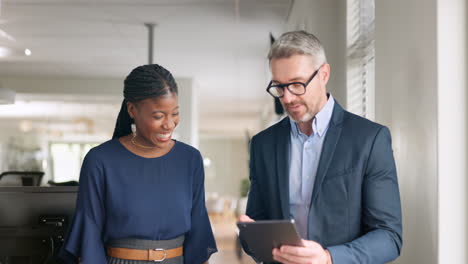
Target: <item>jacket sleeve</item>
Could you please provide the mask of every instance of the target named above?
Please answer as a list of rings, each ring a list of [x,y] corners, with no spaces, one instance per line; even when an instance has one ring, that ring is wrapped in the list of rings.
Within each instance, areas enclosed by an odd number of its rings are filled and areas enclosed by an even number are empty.
[[[256,164],[258,162],[255,155],[256,143],[256,137],[254,136],[251,141],[250,146],[250,159],[249,163],[250,171],[250,189],[248,195],[248,200],[247,204],[246,213],[249,217],[255,220],[262,220],[266,219],[265,210],[262,197],[261,196],[258,184],[259,184],[258,178],[259,174]],[[239,235],[240,242],[245,252],[253,258],[257,262],[258,262],[252,255],[251,251],[247,245],[243,240],[241,232]]]
[[[246,213],[249,217],[255,220],[265,220],[266,218],[265,209],[261,195],[259,185],[259,177],[260,177],[257,164],[259,161],[256,156],[256,151],[257,145],[256,147],[257,140],[256,142],[256,137],[253,137],[251,141],[250,148],[250,160],[249,162],[250,172],[249,176],[250,180],[250,189],[248,195],[248,200],[247,204]]]
[[[362,203],[362,223],[365,234],[349,243],[328,247],[330,253],[334,264],[370,264],[385,263],[396,259],[400,254],[402,246],[402,220],[400,198],[396,170],[391,143],[391,138],[389,130],[384,126],[378,132],[374,140],[366,166],[363,184]]]

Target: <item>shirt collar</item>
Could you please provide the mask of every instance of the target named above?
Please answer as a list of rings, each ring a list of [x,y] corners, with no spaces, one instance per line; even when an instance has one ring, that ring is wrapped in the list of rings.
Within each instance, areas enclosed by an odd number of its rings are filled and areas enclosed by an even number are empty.
[[[319,137],[322,137],[325,133],[328,127],[333,112],[334,104],[334,99],[332,95],[328,93],[328,99],[326,105],[317,113],[312,122],[313,135],[314,134],[318,134]],[[300,131],[297,123],[290,119],[291,127],[291,132],[294,137],[298,137],[299,133],[303,133]]]

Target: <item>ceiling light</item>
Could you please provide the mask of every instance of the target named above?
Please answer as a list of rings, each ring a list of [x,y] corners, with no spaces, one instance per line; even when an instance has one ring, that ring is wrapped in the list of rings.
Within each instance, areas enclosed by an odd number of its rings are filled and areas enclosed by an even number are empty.
[[[8,57],[6,56],[10,55],[11,51],[8,48],[0,46],[0,58],[3,57]]]
[[[212,162],[211,163],[211,159],[207,158],[204,158],[203,161],[204,166],[206,167],[210,167]]]
[[[0,88],[0,104],[14,104],[15,100],[15,91],[11,89],[5,88]]]
[[[18,57],[30,56],[32,55],[32,51],[29,49],[25,49],[12,47],[6,46],[0,46],[0,60],[1,58],[14,57]]]
[[[16,42],[16,39],[10,35],[6,32],[1,29],[0,30],[0,37],[3,38],[4,38],[10,41],[15,42]]]

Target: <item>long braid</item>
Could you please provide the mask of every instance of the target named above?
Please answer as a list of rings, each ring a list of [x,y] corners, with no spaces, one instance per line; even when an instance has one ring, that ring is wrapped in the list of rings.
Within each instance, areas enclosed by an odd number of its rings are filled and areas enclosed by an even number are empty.
[[[145,65],[135,68],[126,78],[124,82],[124,89],[123,93],[124,97],[119,114],[117,118],[116,124],[112,138],[117,138],[131,134],[131,125],[133,121],[131,117],[128,115],[127,104],[129,102],[135,103],[144,99],[157,97],[172,93],[178,94],[178,87],[172,75],[168,70],[161,66],[156,64],[149,65]]]
[[[127,101],[124,99],[121,106],[120,112],[119,112],[114,131],[112,138],[119,138],[123,136],[127,135],[131,133],[131,125],[133,121],[129,114],[128,115],[127,106]]]

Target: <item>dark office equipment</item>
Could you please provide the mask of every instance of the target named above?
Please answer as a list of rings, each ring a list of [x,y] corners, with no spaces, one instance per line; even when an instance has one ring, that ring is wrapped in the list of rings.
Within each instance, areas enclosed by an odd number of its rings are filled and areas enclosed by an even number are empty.
[[[22,186],[39,186],[41,182],[44,172],[38,171],[7,171],[0,174],[0,180],[5,177],[8,176],[14,176],[19,177],[21,178]],[[1,261],[0,264],[2,264]]]
[[[74,211],[77,193],[77,187],[0,187],[0,264],[25,264],[60,263],[55,257],[63,242],[69,223],[72,219]]]
[[[58,182],[54,182],[56,181],[49,180],[47,183],[51,186],[78,186],[79,184],[79,182],[77,181],[71,180],[73,181]]]

